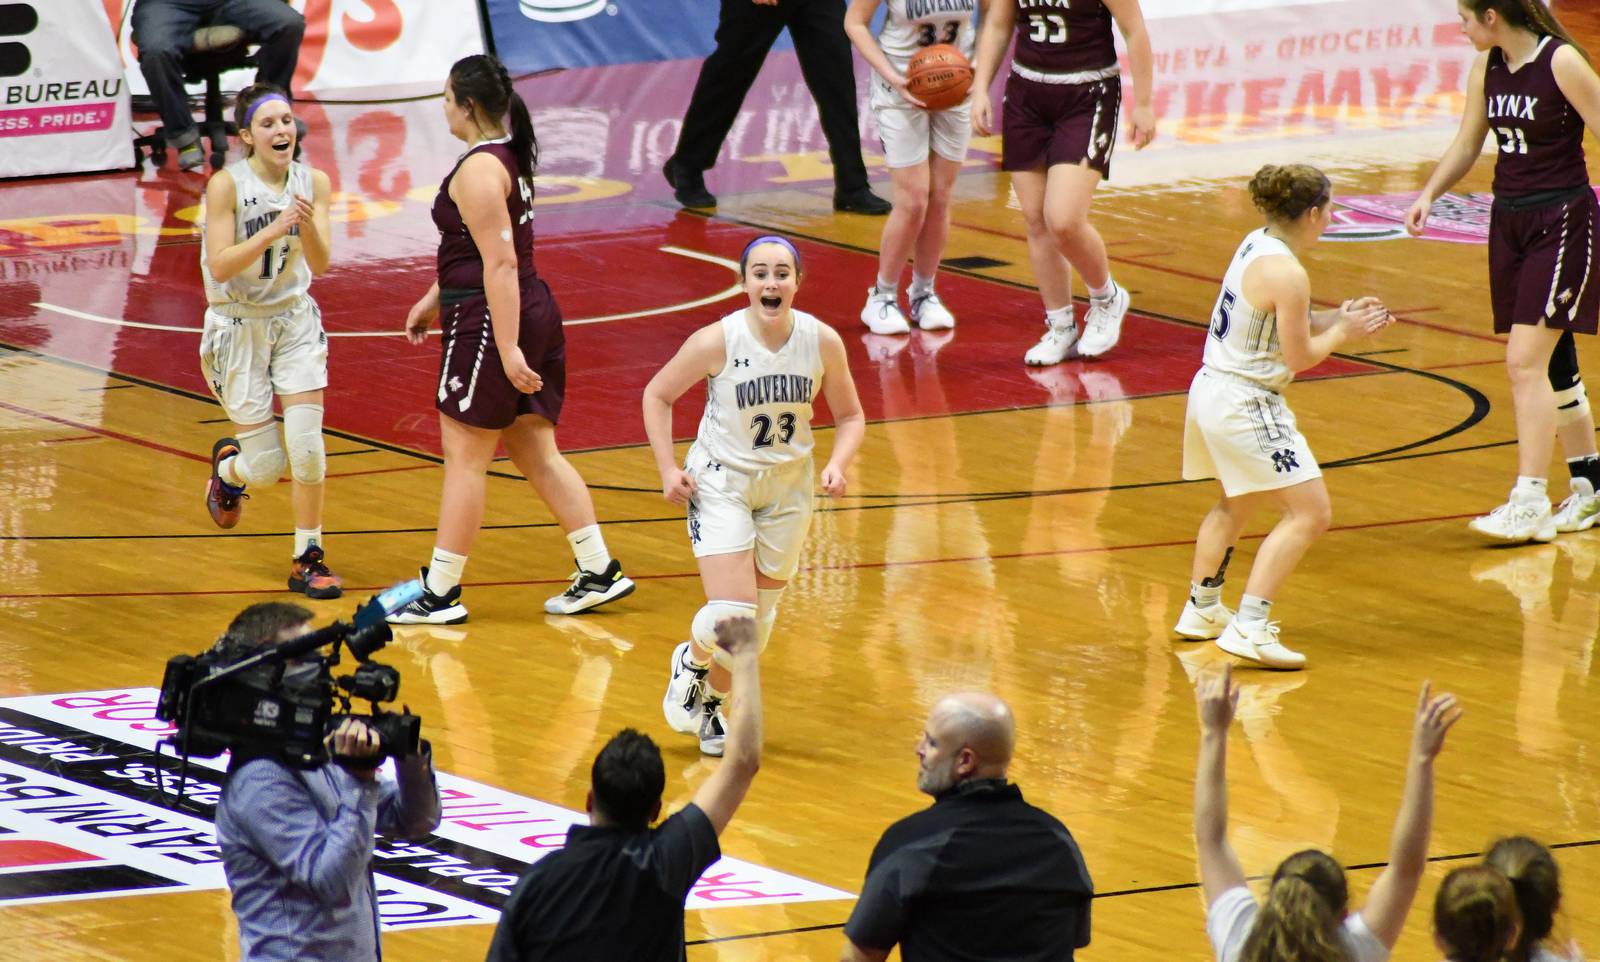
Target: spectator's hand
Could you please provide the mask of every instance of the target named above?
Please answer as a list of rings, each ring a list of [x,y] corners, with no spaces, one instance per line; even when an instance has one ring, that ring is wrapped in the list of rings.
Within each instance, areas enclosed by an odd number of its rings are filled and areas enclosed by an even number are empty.
[[[757,653],[758,641],[758,631],[755,619],[747,616],[724,618],[714,626],[717,646],[729,662],[747,653],[753,655]]]
[[[845,494],[847,483],[844,473],[838,468],[830,464],[825,466],[820,475],[820,486],[824,494],[831,498],[841,497]]]
[[[1408,233],[1415,237],[1422,234],[1426,226],[1434,199],[1425,193],[1417,197],[1404,216],[1404,225]]]
[[[1142,149],[1155,139],[1157,132],[1156,120],[1153,110],[1150,106],[1135,106],[1131,114],[1132,128],[1130,132],[1130,138],[1134,145],[1136,150]]]
[[[978,136],[989,136],[992,132],[991,126],[992,114],[992,104],[986,92],[978,91],[973,99],[970,117],[973,133]]]
[[[662,475],[663,498],[672,504],[687,505],[696,492],[696,486],[692,477],[681,468],[675,467],[669,472]]]
[[[425,296],[411,307],[405,322],[404,330],[407,340],[413,345],[421,345],[427,339],[429,324],[438,317],[438,306],[432,302],[431,298]]]
[[[378,735],[367,723],[357,718],[347,717],[341,721],[337,728],[325,738],[325,743],[334,757],[342,761],[359,761],[378,758],[380,750]],[[368,779],[375,777],[376,766],[371,767],[346,765],[352,774],[359,778]]]
[[[908,87],[909,80],[901,73],[895,71],[887,80],[901,95],[908,103],[919,108],[926,109],[926,103],[909,92]]]
[[[1202,729],[1208,732],[1223,733],[1231,725],[1239,698],[1240,688],[1231,682],[1231,664],[1224,664],[1221,671],[1202,673],[1196,684],[1196,695],[1197,707]]]
[[[1414,724],[1412,751],[1413,757],[1421,761],[1431,761],[1442,749],[1446,734],[1462,714],[1455,695],[1447,693],[1436,696],[1431,695],[1431,682],[1424,681],[1420,694]]]
[[[503,368],[509,379],[518,390],[525,394],[535,393],[542,389],[542,377],[528,366],[520,347],[514,346],[502,349],[500,353]]]

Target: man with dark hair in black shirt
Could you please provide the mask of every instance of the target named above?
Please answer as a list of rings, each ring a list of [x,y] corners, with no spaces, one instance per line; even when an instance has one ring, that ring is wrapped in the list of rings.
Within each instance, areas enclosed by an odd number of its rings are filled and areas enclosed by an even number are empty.
[[[691,803],[652,830],[649,825],[660,815],[665,778],[661,752],[647,736],[627,728],[602,748],[593,765],[587,804],[591,825],[570,828],[565,847],[530,865],[505,905],[489,951],[488,962],[682,962],[686,959],[683,912],[688,891],[720,854],[718,838],[743,799],[759,767],[762,733],[756,621],[751,617],[729,618],[716,625],[718,654],[728,659],[739,698],[719,768],[700,786]]]
[[[979,958],[995,962],[1071,962],[1075,949],[1089,945],[1092,884],[1080,851],[1068,830],[1053,816],[1025,802],[1018,787],[1005,781],[1015,742],[1015,724],[1007,704],[991,694],[966,693],[947,696],[933,707],[919,747],[918,789],[935,798],[933,806],[897,822],[886,831],[871,856],[862,893],[847,924],[841,962],[881,962],[898,943],[904,962],[934,962]]]

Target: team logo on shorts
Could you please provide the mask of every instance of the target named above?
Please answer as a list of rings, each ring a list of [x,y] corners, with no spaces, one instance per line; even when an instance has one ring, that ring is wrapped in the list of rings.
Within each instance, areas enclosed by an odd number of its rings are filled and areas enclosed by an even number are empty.
[[[702,539],[701,530],[701,524],[695,502],[691,500],[688,504],[688,528],[692,545],[700,543]]]
[[[463,388],[463,383],[458,376],[452,376],[448,382],[448,386],[451,393],[458,392]]]
[[[1294,450],[1279,450],[1271,453],[1275,471],[1279,473],[1288,473],[1299,467]]]

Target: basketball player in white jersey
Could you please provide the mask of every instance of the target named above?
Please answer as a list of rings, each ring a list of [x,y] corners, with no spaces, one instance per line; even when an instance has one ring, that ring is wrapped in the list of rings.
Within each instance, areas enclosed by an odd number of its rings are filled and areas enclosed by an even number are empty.
[[[798,252],[786,239],[766,235],[750,242],[740,261],[749,306],[695,332],[646,386],[643,401],[645,427],[668,501],[688,506],[688,533],[708,601],[692,619],[691,639],[677,646],[671,657],[671,679],[662,705],[669,724],[677,731],[698,734],[703,754],[722,755],[726,726],[721,709],[730,692],[730,668],[714,659],[716,625],[728,617],[756,616],[762,649],[768,641],[782,591],[797,569],[813,505],[812,403],[820,390],[836,423],[831,457],[820,473],[820,487],[830,498],[844,494],[845,472],[863,441],[865,422],[840,335],[812,315],[790,308],[801,278]],[[693,385],[704,378],[708,395],[694,444],[680,468],[673,450],[672,405]]]
[[[322,429],[328,351],[318,306],[309,295],[310,279],[328,268],[330,181],[325,174],[293,160],[297,136],[290,101],[279,87],[257,83],[240,92],[235,111],[245,156],[212,175],[207,187],[202,228],[201,266],[208,302],[200,348],[203,375],[234,426],[233,435],[215,443],[206,501],[213,520],[224,529],[238,524],[247,487],[258,491],[277,482],[286,469],[291,477],[295,536],[288,588],[320,600],[341,595],[341,582],[325,565],[322,541],[325,453]],[[283,409],[282,437],[272,415],[275,395]]]
[[[1273,669],[1303,668],[1306,657],[1282,644],[1277,623],[1268,620],[1274,597],[1310,545],[1331,523],[1331,507],[1319,466],[1281,394],[1297,373],[1317,365],[1349,341],[1374,333],[1393,321],[1387,309],[1373,296],[1350,300],[1335,309],[1311,311],[1309,277],[1297,258],[1319,240],[1330,220],[1331,186],[1323,172],[1305,165],[1264,166],[1248,185],[1254,205],[1266,216],[1266,225],[1246,236],[1227,271],[1206,340],[1203,365],[1192,382],[1187,404],[1182,473],[1186,480],[1218,478],[1224,494],[1200,525],[1193,562],[1191,594],[1174,632],[1190,640],[1214,640],[1225,651]],[[1271,502],[1284,514],[1260,546],[1236,617],[1220,601],[1223,579],[1234,546],[1254,511]]]
[[[955,45],[970,62],[974,54],[975,32],[974,14],[991,0],[887,0],[887,16],[875,39],[869,26],[882,0],[851,0],[844,19],[845,32],[873,71],[870,101],[893,184],[893,206],[881,234],[878,278],[861,313],[863,323],[874,335],[908,334],[911,321],[926,331],[952,329],[956,320],[934,291],[934,279],[949,233],[951,192],[966,156],[970,135],[970,100],[939,112],[930,110],[907,91],[907,69],[917,51],[936,44]],[[908,295],[910,322],[898,306],[898,283],[909,255],[913,266]]]

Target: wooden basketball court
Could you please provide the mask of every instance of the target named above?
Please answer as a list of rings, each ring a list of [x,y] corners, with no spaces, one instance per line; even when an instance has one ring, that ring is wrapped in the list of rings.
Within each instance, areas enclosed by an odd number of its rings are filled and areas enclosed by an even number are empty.
[[[622,726],[656,737],[667,759],[668,809],[684,804],[715,764],[664,725],[659,707],[668,655],[703,600],[679,511],[661,499],[639,416],[639,389],[690,331],[741,305],[732,260],[758,229],[795,237],[807,271],[796,303],[841,330],[871,423],[845,499],[822,503],[763,665],[768,716],[765,765],[722,846],[742,866],[706,883],[688,922],[691,960],[833,959],[871,848],[886,824],[920,807],[913,750],[929,705],[952,689],[988,688],[1013,704],[1022,742],[1012,777],[1079,838],[1099,893],[1088,959],[1208,958],[1190,828],[1191,775],[1197,743],[1190,678],[1227,656],[1171,634],[1186,593],[1191,540],[1217,489],[1179,479],[1183,408],[1222,271],[1242,234],[1259,224],[1242,185],[1262,162],[1313,161],[1333,177],[1341,216],[1307,262],[1320,305],[1372,292],[1401,322],[1298,382],[1288,396],[1325,469],[1336,517],[1274,608],[1288,642],[1311,659],[1303,674],[1245,670],[1231,771],[1233,841],[1252,875],[1308,844],[1334,851],[1362,893],[1385,860],[1416,692],[1424,678],[1461,696],[1467,711],[1440,758],[1432,866],[1396,958],[1433,959],[1427,913],[1438,878],[1503,833],[1527,833],[1555,846],[1566,877],[1563,934],[1600,946],[1600,791],[1592,662],[1600,620],[1600,530],[1500,551],[1471,540],[1464,523],[1502,501],[1515,472],[1509,388],[1489,320],[1483,228],[1490,158],[1456,189],[1461,200],[1425,240],[1397,238],[1398,218],[1456,128],[1466,47],[1450,0],[1354,0],[1237,16],[1215,42],[1157,34],[1160,140],[1140,155],[1122,145],[1093,215],[1135,307],[1120,346],[1104,361],[1025,369],[1041,314],[995,141],[978,141],[963,174],[941,294],[961,321],[951,335],[868,336],[857,320],[883,221],[832,213],[825,145],[792,57],[775,55],[752,98],[743,137],[707,179],[723,203],[711,218],[678,210],[659,174],[698,65],[684,62],[574,71],[522,80],[542,144],[537,260],[569,319],[569,400],[560,437],[593,489],[609,543],[640,587],[628,600],[582,618],[541,614],[571,567],[562,534],[508,461],[500,464],[464,585],[472,620],[459,628],[403,628],[384,652],[459,793],[446,802],[446,851],[468,866],[516,865],[499,845],[544,846],[551,807],[582,811],[591,757]],[[167,171],[0,184],[0,762],[0,954],[10,959],[201,960],[238,958],[233,917],[204,855],[164,871],[182,833],[115,776],[91,782],[99,810],[71,793],[96,737],[137,743],[167,657],[202,650],[245,604],[293,597],[283,590],[292,530],[286,484],[254,494],[238,529],[215,529],[201,503],[209,449],[227,427],[198,374],[197,208],[204,178]],[[306,104],[308,160],[334,178],[334,270],[313,286],[332,340],[327,547],[347,597],[309,605],[330,620],[427,560],[441,479],[432,392],[438,341],[414,350],[397,335],[410,303],[431,283],[435,239],[427,204],[456,155],[436,100],[382,105]],[[384,935],[390,960],[481,959],[491,933],[493,872],[415,857],[377,868],[442,902]],[[1591,49],[1600,49],[1600,15],[1572,0],[1555,9]],[[1262,518],[1233,560],[1230,605],[1270,519]],[[23,768],[62,793],[18,793]],[[678,406],[680,436],[692,434],[699,397]],[[1580,340],[1584,367],[1600,379],[1600,349]],[[1565,497],[1565,471],[1554,463],[1551,492]]]

